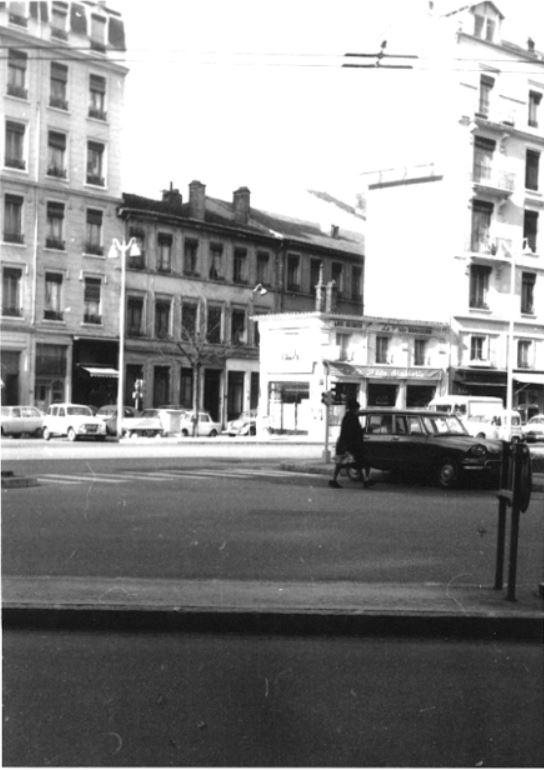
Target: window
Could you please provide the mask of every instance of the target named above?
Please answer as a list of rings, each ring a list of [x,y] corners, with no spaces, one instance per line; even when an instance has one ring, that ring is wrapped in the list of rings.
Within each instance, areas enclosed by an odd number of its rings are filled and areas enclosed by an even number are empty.
[[[524,224],[523,237],[527,242],[528,247],[533,253],[537,253],[538,218],[538,212],[528,210],[524,210]]]
[[[47,174],[61,179],[66,178],[66,134],[55,131],[48,131],[48,137]]]
[[[21,294],[22,270],[18,268],[4,267],[2,273],[2,316],[22,316],[22,301]]]
[[[24,154],[25,140],[25,124],[7,120],[5,126],[5,152],[4,163],[6,167],[14,168],[24,170],[26,166]]]
[[[532,190],[538,190],[539,163],[540,153],[529,149],[526,152],[525,183],[525,188]]]
[[[49,103],[51,107],[64,110],[68,110],[67,91],[68,68],[64,65],[52,61],[50,72],[50,94]]]
[[[86,180],[88,184],[105,187],[104,172],[104,156],[105,148],[103,144],[92,141],[87,142],[87,169]]]
[[[487,339],[485,336],[477,335],[472,335],[470,339],[470,360],[474,362],[481,362],[487,360]]]
[[[26,87],[26,79],[27,57],[25,53],[13,49],[9,49],[8,54],[8,74],[7,93],[12,96],[25,99],[29,96]]]
[[[181,367],[180,372],[180,399],[179,401],[180,405],[189,409],[193,407],[193,370],[188,367]]]
[[[310,293],[315,295],[316,291],[316,286],[318,285],[321,271],[322,269],[322,261],[316,258],[311,258],[310,263]]]
[[[517,346],[517,368],[531,368],[531,353],[532,345],[530,340],[519,340]]]
[[[534,314],[534,288],[536,280],[536,276],[534,273],[522,272],[521,293],[521,313],[526,314]]]
[[[351,341],[352,335],[348,333],[336,333],[336,344],[339,348],[339,360],[344,361],[348,360],[348,351]]]
[[[473,171],[474,181],[480,183],[490,181],[492,176],[493,160],[493,156],[496,146],[496,142],[483,137],[476,136],[474,142],[474,152]]]
[[[351,292],[351,296],[352,300],[359,301],[361,300],[361,288],[362,272],[362,268],[358,266],[352,266]]]
[[[100,278],[89,277],[85,277],[84,282],[84,322],[91,324],[101,324],[101,282]]]
[[[247,284],[247,249],[235,248],[233,258],[233,282],[240,284]]]
[[[539,106],[542,98],[542,94],[538,92],[533,91],[529,91],[528,108],[528,125],[532,127],[538,127],[539,123],[538,118],[539,110]]]
[[[90,38],[91,48],[98,51],[105,52],[106,48],[105,42],[106,40],[105,34],[106,30],[106,20],[104,17],[93,14],[91,16],[91,23]]]
[[[16,25],[26,27],[28,22],[27,11],[28,6],[26,2],[13,1],[9,3],[9,22]]]
[[[233,308],[231,314],[231,340],[233,345],[239,345],[244,343],[247,341],[246,334],[246,317],[245,310]]]
[[[483,117],[488,117],[489,113],[491,93],[494,85],[494,80],[488,76],[482,75],[480,79],[479,104],[478,105],[478,114]]]
[[[90,74],[90,101],[88,115],[93,118],[104,120],[106,119],[105,103],[106,83],[106,79],[101,76]]]
[[[206,338],[209,343],[218,344],[222,342],[222,306],[210,305],[209,304],[207,312],[207,329]]]
[[[129,228],[129,241],[133,239],[140,253],[138,256],[134,256],[128,255],[127,266],[132,269],[144,269],[145,265],[145,230],[139,226],[133,226]]]
[[[181,334],[182,339],[189,341],[193,341],[194,340],[197,328],[197,312],[198,308],[196,303],[187,302],[183,302],[182,308],[181,325],[182,323]]]
[[[3,238],[5,242],[17,243],[24,244],[24,236],[22,230],[22,222],[23,200],[21,196],[6,194],[4,205],[4,225]]]
[[[184,244],[184,274],[195,276],[200,275],[197,271],[198,257],[198,240],[192,239],[185,239]]]
[[[484,29],[485,17],[475,14],[474,19],[474,36],[480,38],[482,37]]]
[[[343,265],[338,262],[332,262],[331,267],[331,278],[335,283],[337,294],[341,295],[343,291]]]
[[[158,253],[157,266],[158,271],[167,273],[171,271],[172,240],[172,235],[167,233],[158,233],[157,242]]]
[[[87,209],[86,216],[86,234],[85,253],[101,256],[103,255],[102,234],[103,213],[101,210]]]
[[[63,238],[64,225],[65,207],[63,203],[53,202],[47,202],[46,227],[46,247],[59,250],[65,250],[65,242]]]
[[[469,305],[470,308],[485,309],[488,307],[487,303],[489,284],[489,276],[491,271],[490,267],[479,265],[472,265],[470,269]]]
[[[380,364],[385,364],[389,363],[389,337],[385,336],[376,336],[375,363]]]
[[[300,259],[298,255],[292,254],[287,254],[287,266],[286,287],[288,291],[300,291]]]
[[[63,2],[53,2],[51,9],[51,32],[52,36],[61,39],[67,39],[67,3]]]
[[[417,339],[417,337],[414,341],[414,366],[424,366],[426,361],[426,355],[427,339]]]
[[[62,294],[63,278],[62,274],[45,272],[45,294],[44,317],[47,320],[63,321]]]
[[[127,334],[130,336],[141,336],[143,333],[143,315],[144,301],[142,297],[128,296],[127,299],[127,316],[126,320]]]
[[[223,248],[222,244],[216,243],[210,243],[209,260],[209,278],[213,280],[219,280],[223,279]]]
[[[269,267],[270,261],[270,256],[268,252],[262,251],[257,251],[257,269],[256,282],[265,285],[269,285],[270,283]]]
[[[163,339],[168,337],[170,333],[170,313],[171,301],[162,299],[155,302],[155,336],[158,338]]]
[[[493,204],[482,201],[474,200],[472,204],[472,225],[471,248],[472,252],[489,252],[490,248],[490,233],[491,221],[493,210]]]

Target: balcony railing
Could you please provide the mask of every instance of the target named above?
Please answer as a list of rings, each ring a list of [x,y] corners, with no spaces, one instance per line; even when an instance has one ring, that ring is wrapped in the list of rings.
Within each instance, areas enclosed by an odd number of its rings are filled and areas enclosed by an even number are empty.
[[[46,247],[52,249],[64,251],[65,249],[65,241],[57,238],[51,237],[46,237]]]
[[[145,253],[138,256],[128,257],[127,262],[127,267],[133,269],[138,269],[140,270],[145,268]]]
[[[68,102],[65,98],[53,96],[50,96],[49,105],[51,107],[59,109],[66,111],[68,110]]]
[[[512,243],[511,239],[500,237],[480,236],[473,236],[471,240],[470,250],[475,253],[496,257],[499,259],[510,259],[512,255]]]
[[[510,193],[514,190],[515,174],[502,171],[482,165],[476,164],[473,170],[473,182],[478,185],[499,190]]]
[[[86,180],[88,184],[103,187],[105,186],[105,182],[104,178],[98,175],[88,174],[87,175]]]
[[[83,318],[84,322],[84,323],[101,325],[100,324],[102,323],[102,319],[101,315],[91,314],[85,313]]]
[[[106,51],[106,46],[103,42],[92,39],[90,39],[90,46],[91,50],[99,51],[100,52],[105,53]]]
[[[44,312],[44,319],[46,320],[63,321],[63,313],[60,311],[51,310],[47,308]]]
[[[14,168],[22,170],[26,170],[26,162],[24,159],[14,158],[5,158],[5,166],[10,168]]]
[[[8,95],[14,96],[18,98],[24,99],[28,99],[28,90],[24,87],[12,84],[8,84],[7,91]]]
[[[23,244],[24,242],[24,235],[21,233],[8,232],[4,231],[3,237],[5,242]]]
[[[65,179],[67,174],[66,169],[54,166],[47,168],[47,175],[59,178]]]
[[[6,307],[5,305],[2,309],[2,316],[18,317],[22,317],[23,313],[22,312],[22,308],[10,306]]]
[[[103,110],[94,108],[89,106],[88,115],[89,117],[100,120],[105,121],[107,117],[107,112]]]

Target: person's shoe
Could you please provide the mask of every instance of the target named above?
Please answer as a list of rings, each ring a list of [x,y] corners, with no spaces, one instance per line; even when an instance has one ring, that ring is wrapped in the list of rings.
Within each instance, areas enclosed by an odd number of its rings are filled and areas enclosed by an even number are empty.
[[[336,480],[332,479],[333,480],[329,480],[328,485],[333,488],[341,488],[341,486]]]

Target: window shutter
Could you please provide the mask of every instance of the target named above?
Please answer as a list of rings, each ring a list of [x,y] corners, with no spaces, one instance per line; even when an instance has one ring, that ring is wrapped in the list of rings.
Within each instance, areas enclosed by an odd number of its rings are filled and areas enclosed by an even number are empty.
[[[116,49],[122,51],[126,50],[124,26],[123,20],[110,17],[109,21],[108,40],[111,46]]]

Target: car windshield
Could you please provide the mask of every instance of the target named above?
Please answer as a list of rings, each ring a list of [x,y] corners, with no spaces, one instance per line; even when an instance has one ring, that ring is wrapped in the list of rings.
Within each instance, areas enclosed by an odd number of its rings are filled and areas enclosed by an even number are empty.
[[[92,411],[89,407],[83,406],[71,406],[66,408],[67,414],[72,415],[79,415],[92,416]]]
[[[436,416],[424,418],[425,427],[429,433],[433,433],[439,435],[467,435],[467,431],[457,417],[453,415],[437,414]]]

